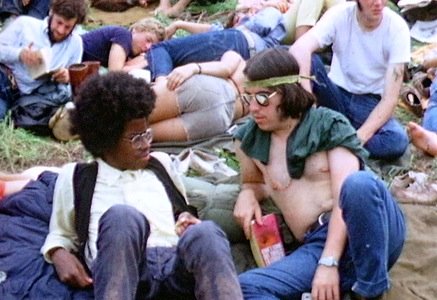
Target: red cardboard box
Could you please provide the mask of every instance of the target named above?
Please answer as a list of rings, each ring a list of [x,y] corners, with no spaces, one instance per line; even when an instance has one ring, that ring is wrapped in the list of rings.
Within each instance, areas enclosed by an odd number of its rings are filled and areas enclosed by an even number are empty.
[[[250,243],[252,252],[255,260],[258,266],[261,267],[267,266],[285,256],[285,253],[277,219],[274,214],[269,214],[262,217],[263,225],[259,225],[253,220],[251,224],[251,236]]]

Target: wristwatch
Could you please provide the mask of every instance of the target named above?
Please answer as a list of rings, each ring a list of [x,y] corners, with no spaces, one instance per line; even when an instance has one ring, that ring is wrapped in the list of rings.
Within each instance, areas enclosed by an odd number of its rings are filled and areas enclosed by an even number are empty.
[[[318,264],[321,265],[329,267],[338,267],[338,262],[334,257],[330,256],[326,257],[323,257],[319,259]]]

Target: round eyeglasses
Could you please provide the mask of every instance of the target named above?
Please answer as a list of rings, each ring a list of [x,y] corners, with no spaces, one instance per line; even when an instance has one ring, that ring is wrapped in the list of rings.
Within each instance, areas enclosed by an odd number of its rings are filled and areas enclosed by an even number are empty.
[[[123,139],[129,140],[131,144],[134,149],[139,149],[145,144],[150,145],[153,139],[153,133],[151,128],[148,128],[145,132],[138,134],[135,135],[129,138],[125,138]]]
[[[268,92],[259,92],[254,94],[242,93],[240,97],[245,104],[250,105],[250,103],[253,99],[261,106],[268,106],[270,98],[271,98],[277,94],[277,90],[269,94]]]

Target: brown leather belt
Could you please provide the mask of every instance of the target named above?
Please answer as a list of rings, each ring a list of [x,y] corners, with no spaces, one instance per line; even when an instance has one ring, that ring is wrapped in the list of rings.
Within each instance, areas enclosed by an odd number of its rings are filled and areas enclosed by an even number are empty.
[[[12,90],[14,91],[18,90],[18,86],[16,81],[14,75],[10,69],[10,68],[5,65],[0,63],[0,72],[3,72],[7,77]]]

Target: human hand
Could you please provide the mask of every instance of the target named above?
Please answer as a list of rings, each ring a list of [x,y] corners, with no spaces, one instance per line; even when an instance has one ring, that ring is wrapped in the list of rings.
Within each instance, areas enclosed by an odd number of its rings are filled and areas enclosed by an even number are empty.
[[[28,46],[22,49],[19,55],[19,58],[21,62],[28,66],[36,66],[42,63],[43,59],[41,53],[37,50],[32,50],[33,44],[34,43],[30,43]]]
[[[199,73],[199,68],[197,64],[193,63],[175,68],[168,76],[167,74],[167,88],[170,90],[174,90],[178,87],[184,82],[192,76]]]
[[[188,212],[182,212],[179,216],[175,226],[175,229],[178,236],[181,236],[186,230],[189,226],[200,223],[201,221],[192,215]]]
[[[32,0],[22,0],[22,4],[24,8],[25,7],[29,5],[31,1]]]
[[[313,300],[323,300],[325,299],[340,300],[339,277],[339,272],[337,267],[330,267],[322,265],[319,265],[316,270],[313,280],[312,285],[312,291],[311,295]]]
[[[80,288],[84,288],[92,285],[93,281],[91,277],[87,273],[84,267],[77,257],[65,249],[63,248],[55,248],[51,254],[51,258],[53,262],[56,271],[60,280],[65,283],[71,286]]]
[[[68,69],[64,68],[61,68],[53,74],[52,79],[52,80],[57,82],[60,83],[69,83],[70,79]]]
[[[173,22],[168,26],[165,28],[165,39],[169,39],[175,34],[179,27],[179,25],[178,27],[179,21],[174,21],[176,22]]]
[[[243,229],[247,239],[250,239],[251,235],[251,223],[254,216],[256,222],[260,225],[262,225],[262,212],[259,203],[255,197],[254,192],[250,189],[243,189],[240,193],[235,204],[233,213],[234,217]]]

